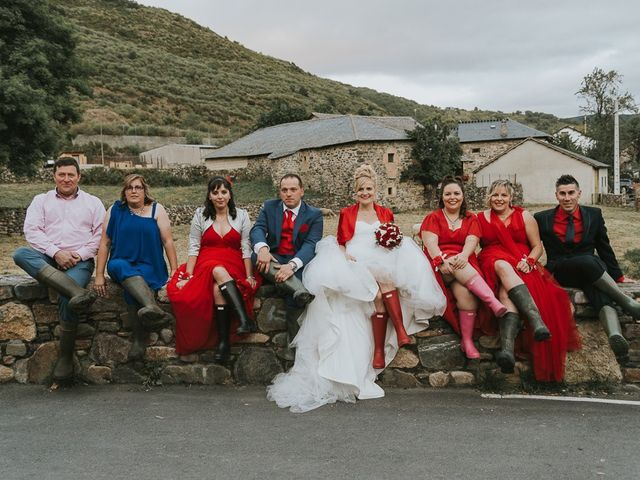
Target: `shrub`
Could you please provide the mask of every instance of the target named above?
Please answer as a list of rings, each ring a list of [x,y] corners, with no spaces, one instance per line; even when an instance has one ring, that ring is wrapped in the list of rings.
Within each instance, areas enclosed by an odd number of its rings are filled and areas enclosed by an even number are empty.
[[[633,249],[626,251],[623,257],[623,265],[625,273],[628,277],[635,279],[640,279],[640,249]]]

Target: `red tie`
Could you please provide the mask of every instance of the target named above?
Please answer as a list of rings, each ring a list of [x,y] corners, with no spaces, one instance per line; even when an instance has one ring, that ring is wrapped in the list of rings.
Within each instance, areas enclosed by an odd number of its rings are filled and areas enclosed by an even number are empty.
[[[293,245],[293,228],[294,230],[293,211],[288,209],[284,211],[284,215],[281,232],[281,238],[279,246],[277,253],[281,255],[293,255],[295,252]]]

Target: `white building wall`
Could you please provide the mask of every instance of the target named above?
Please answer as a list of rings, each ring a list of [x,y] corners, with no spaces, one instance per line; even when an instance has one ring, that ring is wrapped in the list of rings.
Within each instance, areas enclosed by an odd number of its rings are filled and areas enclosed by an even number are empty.
[[[233,157],[235,158],[221,159],[210,159],[204,161],[207,168],[209,170],[215,171],[220,170],[233,170],[247,167],[248,162],[247,158]]]
[[[215,149],[215,147],[209,146],[197,145],[169,144],[141,153],[140,158],[143,162],[157,168],[166,168],[178,165],[202,165],[204,162],[204,157]]]
[[[478,171],[475,176],[476,186],[487,186],[496,179],[505,178],[516,181],[522,185],[524,202],[528,204],[550,204],[557,203],[555,197],[555,181],[563,174],[571,174],[579,181],[582,192],[582,202],[586,204],[595,203],[596,199],[595,194],[598,190],[597,186],[601,178],[598,170],[604,170],[606,178],[606,169],[597,169],[574,158],[556,151],[533,141],[527,141]]]

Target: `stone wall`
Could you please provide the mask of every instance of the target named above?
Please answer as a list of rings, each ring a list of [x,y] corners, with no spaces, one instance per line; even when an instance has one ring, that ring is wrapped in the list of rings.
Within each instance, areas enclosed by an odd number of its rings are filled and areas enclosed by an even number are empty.
[[[0,235],[21,235],[23,232],[23,227],[27,208],[14,208],[0,207]]]
[[[598,204],[605,206],[620,207],[625,205],[625,196],[620,194],[619,195],[611,194],[598,194]]]
[[[31,176],[23,176],[17,175],[12,172],[6,167],[0,165],[0,183],[4,184],[27,183],[51,183],[53,186],[53,170],[43,168],[36,170]]]
[[[214,351],[204,351],[184,356],[176,355],[173,327],[149,333],[144,361],[127,362],[127,355],[130,348],[130,332],[120,288],[110,283],[107,298],[100,298],[80,325],[76,348],[77,357],[76,370],[82,381],[98,384],[104,383],[266,384],[277,374],[289,368],[292,362],[286,360],[286,338],[283,300],[271,296],[274,292],[267,287],[262,288],[256,301],[256,315],[259,332],[252,334],[233,345],[231,359],[227,365],[218,365],[213,362]],[[55,297],[44,287],[26,276],[0,276],[0,383],[9,382],[49,384],[57,355],[59,330]],[[476,384],[497,379],[515,385],[530,377],[530,365],[525,361],[519,361],[514,375],[502,375],[493,360],[494,338],[483,337],[478,340],[482,357],[479,361],[467,362],[459,350],[459,340],[444,320],[434,319],[430,328],[415,335],[411,345],[401,348],[395,360],[382,374],[380,380],[383,386],[408,388],[423,385],[438,387]],[[622,382],[640,383],[640,324],[625,316],[621,317],[624,333],[631,343],[630,361],[621,369],[608,346],[606,337],[581,291],[571,290],[570,294],[575,305],[578,325],[583,341],[583,350],[568,355],[565,381],[572,385],[588,383],[618,384]],[[640,293],[640,284],[626,284],[622,287],[637,297]],[[160,299],[167,310],[166,296],[161,293]]]
[[[72,144],[78,148],[81,148],[90,143],[103,143],[113,148],[120,148],[130,146],[137,146],[146,149],[151,149],[169,144],[184,144],[186,139],[180,136],[167,137],[163,136],[124,135],[91,135],[79,134],[72,140]]]
[[[510,148],[522,142],[523,139],[517,139],[515,140],[505,140],[481,142],[474,142],[464,143],[460,145],[462,149],[463,155],[467,160],[463,164],[463,174],[472,176],[474,171],[484,165],[489,161]]]
[[[413,161],[411,155],[412,143],[408,141],[396,142],[361,142],[300,151],[277,159],[269,159],[265,156],[252,158],[249,162],[246,174],[261,177],[270,176],[275,186],[285,173],[296,173],[301,176],[306,187],[322,194],[324,207],[336,210],[353,203],[353,174],[357,166],[366,163],[373,166],[378,176],[378,187],[379,195],[378,202],[399,212],[424,209],[428,202],[423,186],[413,181],[400,181],[401,174]],[[393,155],[393,161],[389,161],[389,154]]]

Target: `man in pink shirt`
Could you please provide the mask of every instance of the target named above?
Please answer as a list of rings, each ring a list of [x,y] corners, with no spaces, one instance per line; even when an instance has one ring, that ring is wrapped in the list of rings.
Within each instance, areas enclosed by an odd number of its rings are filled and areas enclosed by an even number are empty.
[[[59,293],[59,313],[61,329],[59,355],[53,374],[54,381],[64,381],[73,378],[73,357],[79,314],[85,314],[96,298],[96,294],[86,288],[94,269],[94,258],[98,250],[105,211],[104,205],[98,198],[79,190],[80,171],[77,160],[66,157],[56,160],[53,171],[56,189],[35,196],[27,211],[24,226],[25,237],[30,246],[17,249],[13,256],[14,262],[31,276]]]

